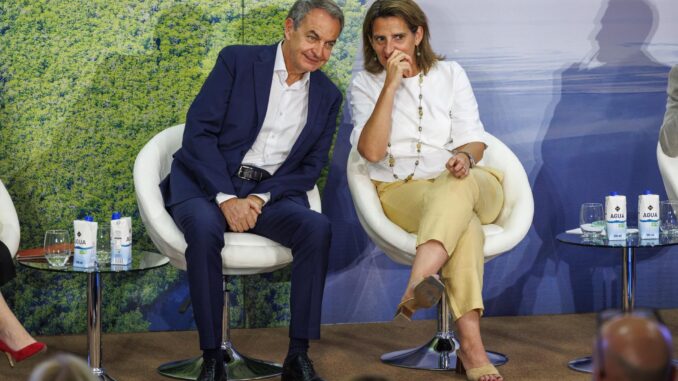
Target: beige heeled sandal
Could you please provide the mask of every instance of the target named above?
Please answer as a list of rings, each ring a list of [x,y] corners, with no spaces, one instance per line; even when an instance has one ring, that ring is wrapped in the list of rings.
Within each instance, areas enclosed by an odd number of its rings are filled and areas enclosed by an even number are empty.
[[[393,320],[397,323],[403,323],[410,322],[415,311],[422,308],[429,308],[436,304],[441,299],[444,289],[444,285],[436,276],[429,276],[420,281],[413,289],[414,297],[406,300],[402,302],[398,305],[396,313]]]
[[[466,370],[464,366],[462,361],[457,356],[456,372],[460,374],[465,374],[468,381],[478,381],[484,376],[492,376],[500,381],[503,381],[503,377],[491,363],[489,363],[483,366]]]

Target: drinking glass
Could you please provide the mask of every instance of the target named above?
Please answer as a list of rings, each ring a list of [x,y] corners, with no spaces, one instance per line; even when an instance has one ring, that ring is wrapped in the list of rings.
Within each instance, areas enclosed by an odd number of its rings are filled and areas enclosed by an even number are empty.
[[[605,227],[605,223],[603,211],[603,207],[601,203],[585,203],[581,205],[580,214],[580,227],[582,231],[582,238],[592,238],[600,236]]]
[[[666,200],[660,202],[660,219],[661,217],[660,229],[662,233],[671,236],[678,236],[678,201],[674,200]]]
[[[99,225],[97,231],[97,239],[96,256],[98,265],[108,264],[110,263],[111,255],[111,242],[110,227],[105,225]]]
[[[57,267],[64,267],[70,256],[70,248],[71,244],[68,231],[66,230],[47,230],[44,239],[44,254],[46,259],[50,266]]]

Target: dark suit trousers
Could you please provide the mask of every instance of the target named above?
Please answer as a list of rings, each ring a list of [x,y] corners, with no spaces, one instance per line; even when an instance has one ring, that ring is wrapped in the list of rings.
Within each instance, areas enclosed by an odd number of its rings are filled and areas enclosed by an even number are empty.
[[[329,248],[331,237],[330,223],[325,215],[313,211],[295,200],[284,198],[275,202],[265,205],[254,229],[248,232],[266,237],[291,249],[293,256],[290,299],[291,318],[289,332],[290,337],[305,339],[318,339],[320,335],[321,307],[327,269]],[[205,198],[193,198],[172,206],[170,211],[175,221],[184,234],[187,243],[186,256],[189,287],[195,320],[199,333],[201,350],[220,347],[222,338],[222,313],[223,307],[221,251],[224,245],[223,233],[228,229],[226,221],[216,203]],[[242,195],[253,185],[237,179],[241,186],[238,193]]]

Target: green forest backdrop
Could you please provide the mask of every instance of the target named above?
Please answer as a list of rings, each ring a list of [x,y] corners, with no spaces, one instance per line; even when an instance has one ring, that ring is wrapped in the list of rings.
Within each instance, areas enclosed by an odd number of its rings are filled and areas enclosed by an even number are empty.
[[[21,224],[21,249],[41,247],[44,231],[53,228],[72,229],[72,220],[91,213],[97,221],[108,221],[113,210],[133,217],[135,249],[154,250],[139,217],[134,195],[132,168],[137,152],[153,135],[170,126],[184,122],[186,111],[213,65],[221,48],[233,44],[272,44],[282,38],[282,24],[291,0],[197,0],[193,1],[19,0],[0,1],[0,177],[13,198]],[[106,332],[121,332],[189,328],[161,313],[180,308],[177,296],[187,294],[184,274],[170,267],[139,274],[116,274],[103,276],[103,327]],[[0,290],[30,331],[39,334],[78,333],[86,331],[86,275],[60,275],[17,267],[18,277]],[[274,273],[232,280],[233,304],[232,324],[236,327],[280,326],[288,324],[288,269]],[[357,0],[337,0],[346,15],[346,25],[325,71],[343,92],[349,82],[358,42],[364,6]]]

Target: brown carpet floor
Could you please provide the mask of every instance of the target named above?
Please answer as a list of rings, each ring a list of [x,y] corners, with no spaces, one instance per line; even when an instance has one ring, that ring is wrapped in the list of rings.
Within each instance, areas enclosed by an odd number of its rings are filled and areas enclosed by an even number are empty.
[[[511,360],[499,369],[507,380],[559,380],[590,380],[591,376],[569,370],[566,365],[573,358],[590,354],[595,327],[595,314],[556,315],[484,318],[482,322],[483,338],[488,349],[507,354]],[[435,321],[417,321],[404,329],[385,323],[330,325],[322,327],[323,340],[312,344],[310,355],[319,374],[329,381],[348,381],[358,376],[375,375],[392,381],[445,380],[463,380],[464,378],[451,372],[440,372],[413,370],[383,365],[378,358],[382,353],[425,343],[435,331]],[[197,332],[182,332],[107,334],[103,336],[103,364],[108,373],[118,381],[170,380],[157,374],[155,368],[164,362],[198,356]],[[233,342],[240,351],[252,357],[282,362],[287,346],[287,328],[267,328],[263,329],[240,329],[232,331]],[[11,370],[7,362],[0,361],[0,380],[26,380],[34,366],[44,359],[58,352],[69,352],[86,358],[86,335],[61,336],[39,337],[50,346],[47,354],[26,360]],[[678,330],[678,310],[663,310],[661,314],[674,336]]]

